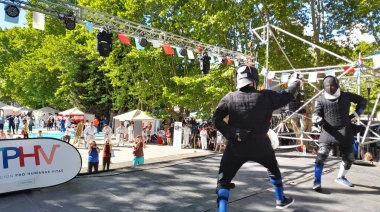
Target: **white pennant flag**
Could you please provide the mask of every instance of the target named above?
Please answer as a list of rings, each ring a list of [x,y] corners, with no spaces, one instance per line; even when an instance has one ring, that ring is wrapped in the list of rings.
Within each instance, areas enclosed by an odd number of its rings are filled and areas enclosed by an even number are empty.
[[[289,76],[291,74],[287,73],[282,73],[281,76],[281,82],[284,83],[288,82]]]
[[[373,60],[374,68],[379,68],[380,66],[380,55],[376,55],[372,58]]]
[[[311,83],[315,83],[317,80],[317,72],[311,72],[310,74],[309,72],[308,82]]]
[[[32,27],[36,29],[43,30],[45,29],[45,14],[33,11],[33,20]]]
[[[195,59],[194,54],[192,50],[187,50],[188,59]]]

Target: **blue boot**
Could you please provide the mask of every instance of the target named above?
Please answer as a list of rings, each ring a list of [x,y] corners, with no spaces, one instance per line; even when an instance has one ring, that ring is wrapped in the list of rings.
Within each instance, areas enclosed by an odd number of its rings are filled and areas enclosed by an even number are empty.
[[[220,189],[217,194],[218,194],[218,200],[217,198],[218,208],[218,212],[227,212],[228,202],[228,200],[230,192],[228,189]]]
[[[314,173],[314,177],[313,190],[319,191],[320,189],[321,191],[321,177],[323,169],[323,166],[321,167],[317,165],[315,165]]]

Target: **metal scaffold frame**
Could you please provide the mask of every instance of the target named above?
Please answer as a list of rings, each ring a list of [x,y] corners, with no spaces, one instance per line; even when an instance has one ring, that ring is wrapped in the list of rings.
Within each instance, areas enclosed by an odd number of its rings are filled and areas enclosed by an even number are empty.
[[[360,95],[361,78],[366,77],[372,77],[378,75],[375,69],[365,65],[359,55],[358,61],[356,62],[343,57],[317,45],[273,25],[269,24],[256,28],[250,28],[251,36],[256,36],[262,43],[266,45],[266,74],[264,77],[265,81],[264,84],[265,88],[268,88],[268,74],[270,69],[269,66],[269,52],[270,38],[273,38],[288,62],[292,69],[288,70],[280,70],[272,71],[276,74],[287,73],[291,72],[295,73],[297,72],[302,74],[305,73],[315,72],[320,73],[325,73],[325,70],[329,70],[337,68],[341,68],[349,66],[349,69],[337,71],[335,72],[343,72],[336,78],[349,80],[355,78],[357,86],[357,93]],[[272,30],[272,28],[296,39],[308,45],[312,48],[316,48],[325,52],[349,64],[350,65],[340,65],[321,67],[300,68],[296,69],[275,36]],[[303,119],[308,118],[297,113],[304,108],[323,93],[323,90],[319,90],[314,84],[308,82],[309,85],[316,89],[318,93],[308,100],[294,112],[287,116],[276,126],[274,128],[279,138],[287,139],[300,140],[302,144],[294,146],[296,147],[303,145],[303,141],[309,142],[313,142],[317,145],[317,141],[309,136],[316,133],[304,132]],[[365,126],[366,129],[362,140],[359,133],[356,137],[358,141],[360,141],[358,157],[360,153],[360,149],[365,145],[379,141],[380,136],[374,132],[369,128],[372,121],[369,121],[366,126],[359,119],[358,124]],[[300,124],[299,131],[301,132],[286,132],[280,133],[280,131],[287,127],[285,122],[290,119],[299,119]],[[346,74],[350,72],[356,67],[360,68],[357,72],[356,76],[346,76]],[[370,120],[373,119],[380,96],[380,94],[373,108]],[[370,131],[377,137],[367,137],[369,131]],[[299,134],[300,138],[294,137],[289,137],[293,134]],[[372,73],[365,73],[363,70],[364,68],[370,72]],[[281,83],[278,85],[270,89],[273,89],[281,85]],[[272,80],[279,81],[276,77]],[[324,78],[319,78],[316,80],[321,80]],[[305,133],[307,138],[303,138]]]
[[[203,51],[207,51],[211,54],[223,57],[229,56],[233,60],[254,60],[254,57],[250,55],[209,44],[197,41],[168,32],[144,25],[125,19],[98,11],[60,0],[53,1],[45,0],[39,0],[37,4],[33,4],[26,0],[0,0],[0,3],[11,5],[30,11],[40,12],[41,13],[58,18],[60,13],[67,14],[72,14],[75,18],[77,24],[85,25],[87,22],[91,22],[96,29],[102,29],[106,27],[114,32],[123,33],[130,36],[137,37],[143,36],[149,40],[156,40],[163,44],[169,44],[174,47],[182,48],[198,52],[198,47],[202,47]]]

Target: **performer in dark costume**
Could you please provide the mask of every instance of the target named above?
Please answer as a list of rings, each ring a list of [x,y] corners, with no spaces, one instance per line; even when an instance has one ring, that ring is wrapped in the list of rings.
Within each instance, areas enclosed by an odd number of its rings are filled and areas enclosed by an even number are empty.
[[[216,127],[228,141],[227,147],[221,160],[216,191],[219,199],[217,199],[219,211],[226,211],[229,195],[229,190],[235,187],[231,182],[235,175],[242,165],[248,161],[254,161],[266,167],[269,175],[270,181],[273,185],[276,198],[276,208],[281,209],[286,208],[294,202],[293,198],[284,196],[281,174],[270,140],[267,134],[270,126],[270,121],[273,111],[287,105],[290,101],[294,100],[294,96],[303,82],[297,78],[289,82],[289,86],[288,91],[277,91],[266,90],[258,91],[259,78],[257,69],[249,65],[241,65],[236,70],[235,74],[237,86],[237,91],[229,93],[222,98],[213,116],[213,122]],[[229,119],[228,124],[224,120],[227,115]]]
[[[315,162],[314,180],[313,189],[316,190],[321,190],[321,177],[324,165],[332,147],[339,147],[339,150],[342,155],[342,161],[338,175],[335,181],[346,186],[350,187],[354,186],[345,178],[345,176],[355,159],[353,152],[354,135],[350,124],[352,119],[362,114],[366,107],[367,100],[361,96],[348,92],[340,91],[338,78],[332,76],[326,76],[323,81],[324,94],[321,95],[315,102],[315,107],[312,120],[315,125],[322,125],[322,131],[318,141],[320,145]],[[356,109],[354,113],[350,115],[350,109],[351,103],[356,103]]]

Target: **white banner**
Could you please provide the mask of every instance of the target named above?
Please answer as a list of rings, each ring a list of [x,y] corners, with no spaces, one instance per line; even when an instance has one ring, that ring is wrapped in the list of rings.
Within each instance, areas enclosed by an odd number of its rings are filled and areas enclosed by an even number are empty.
[[[174,132],[173,143],[173,147],[181,148],[182,136],[182,122],[175,122],[174,125]]]
[[[51,138],[37,138],[33,139],[22,139],[0,140],[0,193],[5,193],[15,191],[52,186],[64,183],[74,178],[81,171],[82,162],[80,154],[76,148],[70,144],[60,140]]]

